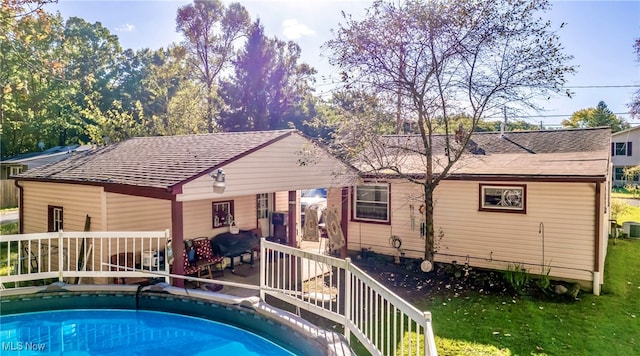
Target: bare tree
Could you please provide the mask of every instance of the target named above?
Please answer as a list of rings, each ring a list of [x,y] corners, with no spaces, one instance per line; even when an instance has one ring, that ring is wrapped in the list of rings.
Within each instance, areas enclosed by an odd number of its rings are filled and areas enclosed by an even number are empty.
[[[636,118],[640,118],[640,90],[639,90],[634,93],[634,98],[633,96],[632,101],[629,105],[632,116]],[[634,45],[634,49],[637,56],[637,59],[640,63],[640,38],[636,38]]]
[[[423,187],[426,219],[425,259],[432,260],[434,243],[433,208],[433,194],[436,187],[447,175],[466,150],[474,150],[471,134],[482,117],[511,105],[522,105],[535,108],[534,99],[552,92],[560,93],[567,74],[575,71],[567,63],[572,57],[565,54],[551,23],[540,18],[538,14],[551,8],[547,0],[461,0],[457,1],[439,0],[424,1],[408,0],[399,5],[379,0],[373,3],[361,21],[346,15],[334,38],[325,44],[332,53],[331,62],[342,70],[346,84],[352,88],[356,85],[386,96],[392,106],[402,101],[403,116],[412,118],[420,134],[410,139],[380,139],[370,135],[357,135],[368,140],[366,154],[360,155],[359,167],[374,175],[389,172]],[[461,114],[471,117],[469,126],[452,127],[451,119]],[[436,125],[444,126],[444,136],[435,136]]]
[[[248,13],[244,7],[238,3],[231,3],[227,8],[218,0],[195,0],[193,4],[187,5],[178,9],[176,24],[176,29],[186,37],[185,47],[191,52],[190,63],[197,73],[197,79],[203,86],[206,98],[206,116],[208,132],[213,132],[215,107],[215,92],[216,80],[223,69],[229,64],[234,52],[234,46],[239,38],[245,35],[250,22]]]

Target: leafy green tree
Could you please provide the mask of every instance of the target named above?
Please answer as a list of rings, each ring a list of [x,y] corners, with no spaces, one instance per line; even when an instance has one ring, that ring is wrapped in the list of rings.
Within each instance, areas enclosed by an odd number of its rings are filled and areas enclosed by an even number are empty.
[[[290,123],[301,127],[302,117],[308,116],[308,106],[305,106],[305,99],[310,92],[309,84],[315,71],[306,64],[297,64],[300,57],[300,49],[298,45],[292,42],[287,43],[276,39],[270,39],[265,36],[263,27],[258,20],[252,26],[245,47],[234,62],[234,75],[228,80],[221,83],[220,94],[225,103],[225,109],[221,112],[220,123],[224,131],[264,130],[285,128]]]
[[[50,125],[56,119],[53,113],[57,112],[57,105],[64,101],[69,92],[59,86],[64,65],[59,48],[52,44],[59,42],[62,32],[62,19],[58,16],[51,16],[40,10],[32,11],[4,2],[1,7],[2,11],[0,18],[0,73],[0,121],[2,122],[0,136],[2,155],[9,156],[38,149],[38,142],[43,142],[48,148],[61,142],[59,132]]]
[[[332,62],[343,71],[346,84],[350,86],[358,84],[364,88],[391,97],[401,96],[405,116],[414,118],[419,133],[416,146],[396,145],[386,146],[373,135],[354,137],[356,147],[367,147],[369,153],[395,151],[398,156],[420,156],[415,160],[424,162],[425,178],[418,178],[402,170],[393,159],[385,160],[374,154],[358,156],[359,166],[370,168],[370,175],[382,171],[390,171],[423,188],[426,213],[425,259],[432,260],[434,251],[433,192],[465,151],[473,131],[481,118],[513,102],[535,107],[532,98],[552,92],[561,92],[566,75],[575,70],[567,64],[571,57],[563,53],[557,32],[550,23],[540,18],[540,13],[550,8],[549,2],[544,0],[506,0],[486,1],[464,0],[457,1],[437,0],[428,1],[408,0],[398,5],[387,1],[375,1],[361,21],[347,15],[334,36],[326,45],[332,53]],[[433,150],[433,137],[438,120],[443,120],[446,157]],[[455,134],[458,128],[448,121],[463,112],[471,118],[470,127]],[[359,122],[366,126],[367,120]]]
[[[607,106],[604,101],[600,101],[596,107],[584,109],[574,112],[570,118],[566,120],[563,120],[561,124],[565,127],[571,127],[575,128],[586,127],[596,127],[609,126],[613,132],[621,131],[630,127],[628,123],[622,118],[617,117]]]
[[[180,45],[172,45],[166,50],[159,50],[154,53],[154,60],[143,83],[149,97],[144,103],[145,116],[149,119],[147,126],[150,133],[157,135],[172,135],[202,133],[207,132],[207,124],[204,119],[205,113],[205,106],[202,99],[199,95],[199,85],[191,79],[190,68],[186,60],[186,49]]]
[[[229,64],[235,52],[234,46],[238,43],[239,39],[244,36],[249,25],[249,15],[245,8],[237,3],[231,3],[227,8],[218,0],[195,0],[193,4],[186,5],[178,9],[176,24],[176,28],[185,38],[184,44],[190,54],[188,61],[197,75],[195,77],[202,87],[201,97],[206,101],[206,118],[208,132],[213,132],[216,123],[214,117],[218,110],[215,92],[218,78],[220,74]]]

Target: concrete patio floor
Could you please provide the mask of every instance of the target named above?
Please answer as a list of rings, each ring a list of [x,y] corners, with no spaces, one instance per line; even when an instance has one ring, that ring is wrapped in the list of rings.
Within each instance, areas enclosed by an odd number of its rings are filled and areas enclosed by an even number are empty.
[[[253,267],[247,262],[241,263],[235,262],[235,274],[229,268],[225,268],[223,277],[218,275],[213,278],[215,280],[259,286],[260,280],[260,265],[262,262],[262,258],[255,258]],[[244,297],[259,296],[259,290],[248,289],[240,287],[224,285],[222,289],[217,292],[233,296]],[[300,241],[300,248],[307,251],[319,253],[324,253],[325,239],[321,239],[319,242],[309,241]],[[189,288],[194,288],[205,289],[206,287],[201,282],[199,287],[193,282],[187,282],[186,285]],[[249,259],[247,257],[245,261]]]

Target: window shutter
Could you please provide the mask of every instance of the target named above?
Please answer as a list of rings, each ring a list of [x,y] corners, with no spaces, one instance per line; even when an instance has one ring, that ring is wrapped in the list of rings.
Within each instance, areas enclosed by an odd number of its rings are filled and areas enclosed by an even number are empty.
[[[53,209],[50,205],[48,208],[48,228],[48,232],[53,232]]]
[[[615,156],[615,144],[613,141],[611,144],[611,156]]]
[[[632,142],[627,142],[627,156],[632,156]]]

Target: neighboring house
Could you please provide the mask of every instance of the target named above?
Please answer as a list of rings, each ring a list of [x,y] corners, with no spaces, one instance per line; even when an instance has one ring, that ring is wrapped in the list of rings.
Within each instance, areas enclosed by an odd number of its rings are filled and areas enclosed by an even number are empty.
[[[174,273],[183,274],[182,255],[183,241],[203,236],[210,237],[230,230],[231,220],[242,230],[261,229],[263,237],[271,234],[270,212],[287,212],[289,224],[287,235],[289,245],[296,245],[299,227],[296,223],[299,218],[299,190],[317,187],[331,187],[347,185],[335,173],[341,170],[346,173],[349,168],[293,129],[273,131],[225,133],[158,137],[140,137],[92,150],[57,163],[25,172],[16,177],[20,192],[20,233],[32,233],[57,230],[80,231],[84,230],[86,217],[90,217],[90,231],[140,231],[169,229],[171,233],[174,262]],[[225,190],[220,191],[222,181]],[[110,256],[102,256],[106,262]]]
[[[635,186],[640,186],[640,176],[628,177],[624,177],[623,168],[632,167],[640,165],[640,125],[636,127],[614,133],[611,136],[611,149],[613,176],[612,183],[614,187],[621,187],[629,184]]]
[[[437,186],[434,193],[435,261],[493,269],[526,268],[531,274],[549,274],[550,278],[577,281],[593,288],[597,294],[602,283],[609,228],[610,128],[592,128],[498,133],[490,132],[473,134],[470,148],[454,166],[448,177]],[[386,171],[381,173],[358,166],[362,181],[347,194],[329,190],[329,206],[342,206],[342,216],[349,216],[346,237],[348,249],[352,251],[368,250],[388,255],[423,259],[425,254],[425,232],[423,187]],[[425,169],[420,156],[403,156],[388,149],[382,155],[416,179],[423,179]],[[416,136],[385,136],[386,146],[405,145],[421,151],[421,140]],[[435,136],[433,146],[437,159],[446,160],[443,136]]]
[[[9,207],[14,207],[18,205],[18,198],[14,184],[14,180],[9,178],[12,176],[34,168],[56,162],[67,158],[74,154],[90,149],[92,146],[80,145],[72,145],[70,146],[56,146],[42,151],[23,154],[10,157],[0,160],[0,184],[2,188],[2,199],[0,208]]]

